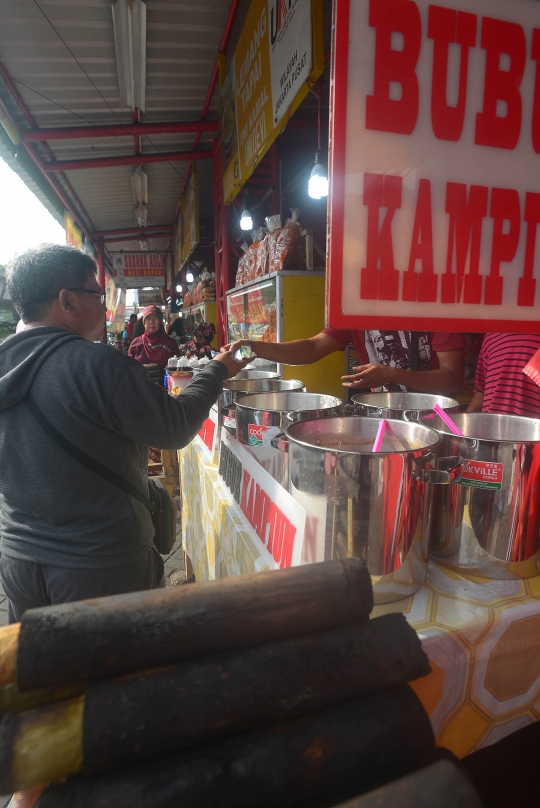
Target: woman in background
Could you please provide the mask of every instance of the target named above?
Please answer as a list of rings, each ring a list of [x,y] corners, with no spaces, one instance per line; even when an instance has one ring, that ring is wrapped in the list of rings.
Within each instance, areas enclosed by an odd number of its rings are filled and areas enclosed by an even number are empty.
[[[156,306],[147,306],[143,312],[142,319],[145,329],[143,335],[132,340],[128,350],[128,355],[144,364],[156,363],[164,373],[170,357],[179,355],[179,348],[177,343],[165,333],[163,326],[163,319],[161,310]]]
[[[209,322],[203,321],[194,328],[192,340],[184,344],[180,345],[180,355],[186,356],[188,359],[194,357],[200,360],[205,358],[212,359],[212,349],[211,344],[216,332],[215,326]]]

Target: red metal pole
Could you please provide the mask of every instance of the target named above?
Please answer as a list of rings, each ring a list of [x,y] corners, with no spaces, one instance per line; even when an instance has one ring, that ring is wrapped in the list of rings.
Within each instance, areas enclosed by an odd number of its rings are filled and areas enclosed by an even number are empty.
[[[101,289],[105,292],[105,272],[104,249],[104,242],[103,238],[98,238],[97,243],[97,258],[98,278],[98,282]]]
[[[228,15],[219,49],[219,54],[224,54],[225,52],[240,2],[240,0],[233,0]],[[205,119],[209,109],[215,86],[219,73],[219,56],[217,56],[206,97],[201,115],[201,120]],[[186,170],[184,182],[182,187],[181,196],[185,193],[191,167],[191,163]],[[200,133],[198,133],[195,139],[193,148],[196,149],[200,140]],[[178,207],[174,218],[176,219],[178,212]]]
[[[41,129],[33,128],[22,133],[23,142],[50,140],[59,140],[127,137],[160,134],[196,133],[217,132],[219,128],[217,121],[196,121],[194,122],[139,123],[134,124],[90,127],[56,128]]]
[[[128,155],[119,157],[101,158],[86,160],[58,161],[52,162],[44,165],[44,170],[48,173],[54,172],[123,166],[177,161],[189,161],[195,159],[211,159],[212,155],[211,149],[197,152],[191,151],[163,153],[158,152],[149,154]]]

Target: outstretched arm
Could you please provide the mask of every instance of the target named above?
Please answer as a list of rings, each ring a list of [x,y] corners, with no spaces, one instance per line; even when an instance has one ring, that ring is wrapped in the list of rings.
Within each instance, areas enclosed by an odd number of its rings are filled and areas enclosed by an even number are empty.
[[[223,351],[230,349],[233,353],[242,346],[249,346],[256,356],[274,362],[292,365],[302,365],[314,363],[335,351],[342,349],[342,345],[329,334],[322,332],[310,338],[280,343],[270,343],[245,339],[239,340],[221,349]]]

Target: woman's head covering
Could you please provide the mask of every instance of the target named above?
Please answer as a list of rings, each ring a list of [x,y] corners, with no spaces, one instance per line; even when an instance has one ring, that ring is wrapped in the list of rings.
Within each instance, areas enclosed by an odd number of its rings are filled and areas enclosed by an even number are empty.
[[[194,340],[200,345],[209,345],[214,337],[216,332],[216,329],[213,323],[204,321],[195,327],[193,333]]]
[[[153,315],[157,316],[162,324],[163,320],[163,315],[161,309],[155,305],[151,305],[144,308],[142,316],[143,323],[148,316]]]
[[[211,358],[212,354],[212,349],[210,344],[215,335],[216,331],[215,326],[211,323],[204,321],[195,327],[193,331],[193,339],[186,343],[180,346],[180,353],[188,358],[195,357],[199,359],[206,357]]]

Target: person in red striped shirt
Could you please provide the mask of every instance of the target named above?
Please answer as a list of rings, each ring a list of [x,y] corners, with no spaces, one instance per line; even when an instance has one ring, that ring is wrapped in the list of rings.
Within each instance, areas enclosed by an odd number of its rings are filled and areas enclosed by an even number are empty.
[[[479,356],[474,387],[474,395],[466,412],[478,412],[499,413],[540,418],[540,388],[523,372],[523,368],[540,347],[540,334],[487,333],[484,339]]]

